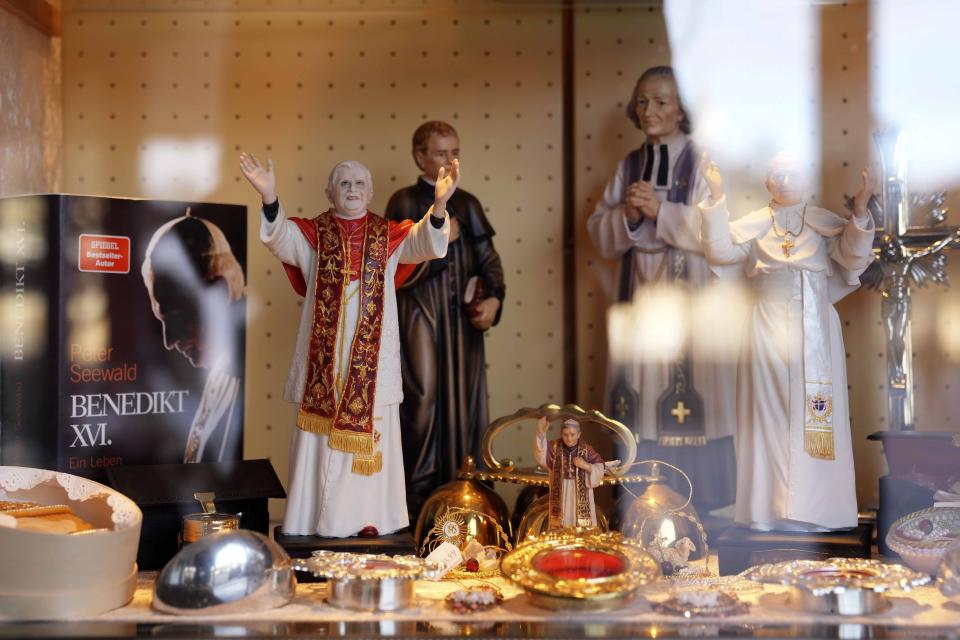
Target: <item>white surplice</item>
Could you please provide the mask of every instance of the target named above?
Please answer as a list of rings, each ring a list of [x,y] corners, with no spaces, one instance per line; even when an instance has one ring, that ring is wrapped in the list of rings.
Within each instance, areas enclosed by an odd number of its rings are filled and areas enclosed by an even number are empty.
[[[668,188],[655,188],[655,196],[661,201],[656,222],[646,219],[634,230],[629,229],[626,218],[624,202],[628,185],[628,169],[625,158],[618,165],[616,173],[607,184],[602,198],[587,223],[588,232],[596,248],[604,259],[620,259],[629,249],[634,249],[636,287],[663,281],[664,267],[668,247],[682,251],[686,259],[688,283],[694,295],[716,280],[703,254],[700,233],[701,220],[696,205],[666,201]],[[731,362],[719,362],[706,356],[709,336],[693,334],[690,346],[690,363],[693,374],[693,385],[703,400],[705,436],[709,441],[735,435],[736,413],[734,380],[735,364]],[[628,383],[639,395],[639,424],[628,426],[644,440],[657,440],[657,410],[660,397],[669,385],[670,363],[653,359],[636,361],[626,372]],[[667,185],[673,185],[676,163],[689,139],[682,134],[665,141],[670,159]],[[694,171],[690,202],[697,203],[707,195],[698,171]],[[654,144],[654,177],[659,165],[659,145]],[[611,291],[619,291],[618,281]],[[612,381],[608,375],[608,392]]]
[[[759,209],[730,224],[725,197],[715,204],[702,203],[704,253],[713,265],[741,263],[753,290],[754,302],[746,324],[738,377],[738,425],[737,442],[738,477],[736,521],[761,530],[822,530],[852,528],[858,523],[843,341],[840,322],[833,304],[859,286],[859,276],[872,261],[873,223],[871,217],[846,219],[827,210],[811,206],[774,207],[775,227],[770,208]],[[833,460],[814,457],[805,450],[804,431],[813,414],[811,387],[824,392],[830,403],[834,449]],[[792,245],[787,258],[783,246],[788,238]]]
[[[411,230],[388,260],[385,277],[383,317],[375,392],[374,429],[379,432],[383,463],[381,471],[370,476],[351,472],[354,454],[329,448],[326,436],[293,428],[287,502],[283,530],[286,535],[318,535],[328,537],[345,537],[354,535],[365,526],[372,525],[383,535],[408,526],[399,414],[399,405],[403,398],[400,365],[399,329],[394,281],[398,265],[419,263],[446,255],[450,224],[446,213],[442,228],[434,228],[427,213]],[[317,254],[295,223],[287,219],[281,206],[273,223],[261,218],[260,238],[269,250],[284,263],[299,267],[307,284],[295,349],[284,390],[284,400],[300,405],[304,390],[310,336],[314,318]],[[353,280],[345,291],[346,308],[345,319],[339,327],[334,365],[345,379],[349,362],[349,353],[359,318],[359,280]]]

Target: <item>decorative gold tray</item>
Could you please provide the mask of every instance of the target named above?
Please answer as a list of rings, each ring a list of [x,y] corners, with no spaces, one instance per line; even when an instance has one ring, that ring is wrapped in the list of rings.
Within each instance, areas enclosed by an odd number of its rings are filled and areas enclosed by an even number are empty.
[[[656,562],[636,541],[623,538],[619,533],[597,533],[571,529],[565,531],[548,533],[530,540],[505,556],[501,563],[501,570],[505,577],[523,588],[533,603],[546,608],[572,610],[606,610],[620,607],[631,598],[638,588],[656,579],[661,574]]]
[[[855,589],[881,592],[910,589],[930,582],[930,577],[898,564],[887,564],[880,561],[856,558],[832,558],[824,561],[797,560],[752,567],[741,574],[742,577],[762,583],[779,584],[803,588],[817,595]]]
[[[763,583],[788,585],[791,589],[791,604],[797,608],[812,613],[847,615],[867,615],[882,611],[891,606],[884,595],[890,591],[906,591],[930,582],[930,576],[912,570],[901,565],[883,563],[877,560],[853,558],[833,558],[825,561],[797,560],[751,567],[740,576]]]
[[[904,562],[915,570],[930,574],[936,573],[938,565],[948,549],[960,543],[960,507],[938,507],[924,509],[907,515],[897,520],[890,528],[886,537],[887,546],[902,558]]]
[[[359,611],[394,611],[410,607],[414,601],[414,582],[421,579],[435,580],[441,577],[443,569],[440,565],[412,556],[393,556],[322,551],[315,551],[310,558],[293,559],[294,569],[311,573],[315,576],[327,578],[329,587],[327,602],[333,606]]]
[[[310,558],[294,560],[295,569],[312,573],[317,577],[324,577],[329,579],[350,578],[365,580],[397,579],[402,580],[439,579],[443,567],[414,556],[393,556],[374,554],[361,554],[320,550],[314,552]]]

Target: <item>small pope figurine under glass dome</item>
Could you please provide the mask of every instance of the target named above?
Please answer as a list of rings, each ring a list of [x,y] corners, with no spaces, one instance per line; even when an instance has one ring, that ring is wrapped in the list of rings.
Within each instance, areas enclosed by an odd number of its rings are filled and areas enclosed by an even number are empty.
[[[597,521],[593,489],[599,485],[606,470],[620,465],[620,460],[603,461],[600,455],[588,444],[582,442],[580,423],[574,419],[564,420],[561,429],[561,437],[548,442],[546,438],[550,423],[546,417],[540,417],[534,445],[534,452],[537,463],[548,469],[550,478],[549,489],[548,528],[552,530],[567,527],[597,527]]]

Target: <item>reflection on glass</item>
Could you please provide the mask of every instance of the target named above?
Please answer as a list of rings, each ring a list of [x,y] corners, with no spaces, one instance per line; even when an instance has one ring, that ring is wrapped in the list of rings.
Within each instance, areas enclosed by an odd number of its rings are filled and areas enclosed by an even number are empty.
[[[960,140],[960,121],[957,117],[957,105],[960,101],[960,84],[956,79],[956,25],[960,17],[960,4],[952,0],[876,0],[870,4],[870,53],[871,63],[870,88],[875,117],[882,126],[896,125],[910,134],[910,186],[921,191],[942,187],[960,178],[960,160],[955,145],[947,142]]]
[[[171,192],[175,191],[180,199],[200,200],[208,197],[219,186],[222,151],[218,140],[212,137],[188,138],[168,137],[149,140],[143,145],[140,157],[140,173],[144,178],[143,189],[146,196],[151,198],[168,199]]]
[[[245,293],[245,283],[242,269],[221,229],[209,221],[192,216],[188,208],[187,215],[167,222],[155,232],[148,246],[141,271],[155,317],[162,323],[164,347],[180,352],[194,367],[209,369],[200,404],[192,422],[184,453],[184,462],[196,462],[202,459],[205,447],[221,422],[225,422],[216,459],[223,460],[240,386],[235,354],[239,353],[238,336],[244,320],[242,303]]]
[[[668,66],[655,66],[642,70],[626,107],[626,116],[643,133],[643,143],[620,160],[586,225],[592,241],[604,260],[618,260],[615,299],[623,305],[610,312],[608,336],[612,355],[608,373],[606,412],[633,431],[641,457],[671,461],[690,472],[698,488],[696,499],[705,510],[729,505],[734,499],[734,359],[711,361],[716,351],[704,347],[713,341],[713,326],[702,335],[692,332],[694,301],[717,280],[703,256],[700,238],[700,214],[695,205],[707,195],[697,167],[701,151],[689,136],[698,126],[678,91],[674,70]],[[712,315],[723,309],[722,305],[707,312]]]
[[[816,6],[803,2],[766,2],[759,0],[673,0],[665,3],[664,11],[673,60],[683,99],[697,127],[693,135],[701,147],[708,149],[727,167],[749,164],[785,148],[792,149],[807,164],[819,157],[820,36]]]

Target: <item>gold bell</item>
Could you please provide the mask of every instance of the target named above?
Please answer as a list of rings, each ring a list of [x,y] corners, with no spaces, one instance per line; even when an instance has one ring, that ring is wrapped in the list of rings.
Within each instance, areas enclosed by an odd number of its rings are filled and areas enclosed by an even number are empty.
[[[660,544],[671,546],[684,538],[689,538],[696,546],[695,551],[690,555],[690,559],[701,558],[706,550],[706,534],[697,512],[687,499],[667,485],[664,477],[660,475],[659,464],[655,462],[651,464],[651,472],[644,490],[640,494],[628,493],[618,502],[619,511],[622,515],[620,529],[624,537],[636,540],[646,549],[658,539]]]
[[[532,501],[524,512],[516,532],[516,539],[518,546],[532,537],[538,537],[549,531],[549,494],[545,494]],[[602,512],[598,505],[596,510],[597,520],[597,530],[604,533],[610,531],[606,514]]]
[[[427,500],[420,512],[415,529],[415,538],[419,555],[424,556],[443,542],[448,542],[460,548],[472,538],[485,547],[509,550],[511,530],[507,506],[501,497],[479,481],[474,458],[468,455],[464,460],[456,479],[436,489]]]

